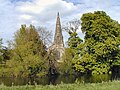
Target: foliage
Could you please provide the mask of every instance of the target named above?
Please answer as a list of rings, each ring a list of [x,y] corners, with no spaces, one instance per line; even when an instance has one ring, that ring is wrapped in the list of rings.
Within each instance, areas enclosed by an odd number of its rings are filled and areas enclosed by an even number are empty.
[[[65,63],[60,63],[60,65],[59,70],[61,74],[73,74],[74,72],[74,70],[72,68],[72,60],[74,56],[74,52],[73,49],[67,48],[66,47],[65,52],[62,57],[62,61]]]
[[[10,52],[8,48],[2,45],[3,43],[2,44],[2,39],[0,39],[0,64],[4,64],[6,61],[7,60],[9,59]]]
[[[2,47],[2,39],[0,39],[0,50]]]
[[[81,29],[85,34],[85,38],[84,47],[81,51],[81,53],[77,56],[77,60],[76,57],[74,61],[74,66],[77,71],[82,72],[92,72],[92,74],[102,74],[111,72],[111,68],[115,65],[120,65],[120,47],[119,49],[120,41],[120,27],[119,23],[111,19],[105,12],[101,11],[97,11],[93,13],[91,13],[83,14],[82,19],[81,17],[82,23],[81,22],[82,27]]]
[[[68,44],[68,48],[65,49],[65,54],[64,52],[63,58],[62,58],[64,63],[61,64],[60,71],[64,72],[64,74],[73,74],[74,72],[73,65],[72,64],[72,60],[75,56],[75,55],[79,53],[81,51],[78,49],[78,45],[79,47],[83,41],[82,38],[81,40],[77,33],[77,31],[79,28],[80,24],[80,20],[75,19],[75,20],[70,21],[67,23],[66,24],[63,28],[63,31],[64,29],[67,33],[68,31],[68,33],[70,37],[69,37],[67,42]]]
[[[79,37],[76,32],[69,32],[70,38],[69,36],[68,42],[68,46],[73,49],[74,49],[80,44],[84,41],[83,40],[79,38]]]
[[[68,32],[70,36],[68,39],[68,48],[66,48],[65,52],[62,58],[64,62],[65,63],[60,63],[60,65],[59,69],[61,73],[71,74],[75,71],[82,73],[103,74],[112,72],[112,68],[120,66],[120,24],[116,21],[111,19],[105,12],[101,11],[96,11],[93,13],[89,13],[83,14],[81,19],[82,23],[78,20],[74,20],[67,23],[65,27],[63,27],[64,30]],[[48,71],[48,59],[52,61],[53,62],[55,62],[55,54],[51,55],[48,56],[48,55],[45,44],[49,46],[51,39],[51,32],[44,30],[46,29],[41,27],[36,30],[35,26],[30,25],[29,27],[26,27],[26,25],[22,25],[19,31],[16,32],[14,37],[14,41],[10,43],[10,48],[3,47],[2,44],[2,39],[0,39],[0,76],[13,76],[18,77],[18,76],[22,77],[28,76],[33,77],[37,75],[43,75],[47,73]],[[78,36],[77,31],[79,29],[80,25],[81,23],[81,29],[82,31],[85,35],[84,41]]]
[[[45,71],[46,67],[46,62],[45,57],[46,53],[47,53],[45,49],[46,49],[46,48],[39,36],[39,35],[34,26],[30,25],[31,26],[27,28],[26,25],[22,25],[19,31],[17,31],[14,38],[15,38],[13,45],[12,43],[13,48],[11,52],[11,54],[10,61],[9,59],[6,63],[6,67],[4,68],[3,75],[8,76],[8,72],[10,76],[12,76],[19,77],[17,76],[23,77],[28,76],[32,77],[39,73],[41,73]]]
[[[0,39],[0,62],[2,62],[4,58],[3,56],[2,49],[2,39]]]
[[[62,29],[68,33],[70,37],[68,39],[67,44],[68,42],[68,47],[74,49],[82,42],[83,42],[82,38],[81,40],[77,33],[77,30],[79,30],[80,22],[80,20],[75,19],[73,20],[72,20],[66,23],[67,24],[63,26]]]

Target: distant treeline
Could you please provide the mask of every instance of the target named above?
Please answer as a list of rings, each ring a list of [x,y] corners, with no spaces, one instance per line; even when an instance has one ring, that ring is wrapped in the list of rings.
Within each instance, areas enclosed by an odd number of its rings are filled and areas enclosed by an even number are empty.
[[[110,74],[117,71],[116,70],[120,68],[120,24],[116,21],[112,19],[103,11],[96,11],[93,13],[86,13],[82,15],[81,20],[75,20],[68,22],[70,24],[66,24],[63,28],[70,36],[68,39],[67,43],[67,47],[65,48],[65,52],[62,58],[63,62],[62,63],[58,63],[58,65],[55,69],[61,74],[106,74],[106,73]],[[47,75],[49,71],[50,66],[49,63],[50,60],[55,60],[55,56],[54,53],[49,55],[46,45],[48,45],[48,40],[49,42],[51,37],[50,32],[44,31],[46,32],[42,32],[46,29],[41,28],[40,30],[36,29],[32,24],[28,27],[25,26],[27,25],[21,25],[21,28],[15,33],[13,41],[9,41],[8,46],[9,47],[4,47],[2,44],[2,38],[0,41],[0,76],[9,77],[30,77]],[[77,31],[81,25],[81,31],[85,34],[84,40],[83,40],[78,36]],[[47,37],[47,40],[44,39],[43,37]]]

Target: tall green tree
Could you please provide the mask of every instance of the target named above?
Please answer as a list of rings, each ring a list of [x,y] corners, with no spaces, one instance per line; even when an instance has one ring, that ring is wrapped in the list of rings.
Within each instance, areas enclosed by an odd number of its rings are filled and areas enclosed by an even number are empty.
[[[46,64],[45,56],[47,52],[46,53],[46,48],[41,39],[40,38],[40,37],[34,26],[30,25],[29,27],[26,27],[26,25],[22,25],[19,31],[16,32],[14,39],[14,43],[12,45],[13,48],[12,49],[10,60],[9,59],[6,63],[6,67],[7,67],[4,71],[4,73],[6,73],[12,76],[18,77],[19,76],[21,77],[32,76],[30,77],[34,76],[42,74],[43,74],[47,73],[44,71],[47,69]]]
[[[98,74],[102,74],[110,72],[112,67],[115,65],[120,65],[120,47],[119,49],[120,41],[120,24],[116,21],[111,19],[105,12],[101,11],[97,11],[93,13],[89,13],[83,14],[81,19],[82,21],[81,25],[82,25],[81,31],[82,30],[85,34],[85,39],[84,46],[82,50],[80,55],[76,58],[78,59],[74,59],[74,66],[77,71],[85,73],[86,72],[91,72],[92,74],[96,73]]]

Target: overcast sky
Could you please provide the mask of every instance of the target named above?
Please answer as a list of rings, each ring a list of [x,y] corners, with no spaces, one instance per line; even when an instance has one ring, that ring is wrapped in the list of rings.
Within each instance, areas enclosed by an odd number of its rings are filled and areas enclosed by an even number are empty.
[[[4,44],[7,40],[9,40],[13,39],[14,33],[20,28],[21,24],[28,24],[26,25],[32,24],[37,27],[40,26],[44,26],[50,29],[47,30],[51,30],[54,31],[55,27],[56,18],[57,12],[60,12],[61,20],[62,23],[71,20],[75,18],[80,19],[80,18],[82,14],[99,10],[105,11],[111,18],[120,22],[120,0],[0,0],[0,38],[4,38],[3,39]],[[81,38],[83,38],[83,35],[80,30],[78,31]],[[64,38],[66,38],[65,36],[64,34]]]

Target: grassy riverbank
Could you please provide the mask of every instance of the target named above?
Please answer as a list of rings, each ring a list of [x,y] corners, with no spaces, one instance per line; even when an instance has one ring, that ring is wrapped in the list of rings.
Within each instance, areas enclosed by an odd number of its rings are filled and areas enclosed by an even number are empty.
[[[18,86],[13,86],[9,87],[2,85],[0,85],[0,90],[120,90],[120,81],[114,81],[112,82],[95,83],[86,83],[88,84],[81,83],[77,83],[79,82],[72,84],[60,84],[55,86],[53,85],[48,85],[44,86],[40,85],[36,85],[32,86],[33,85]]]

